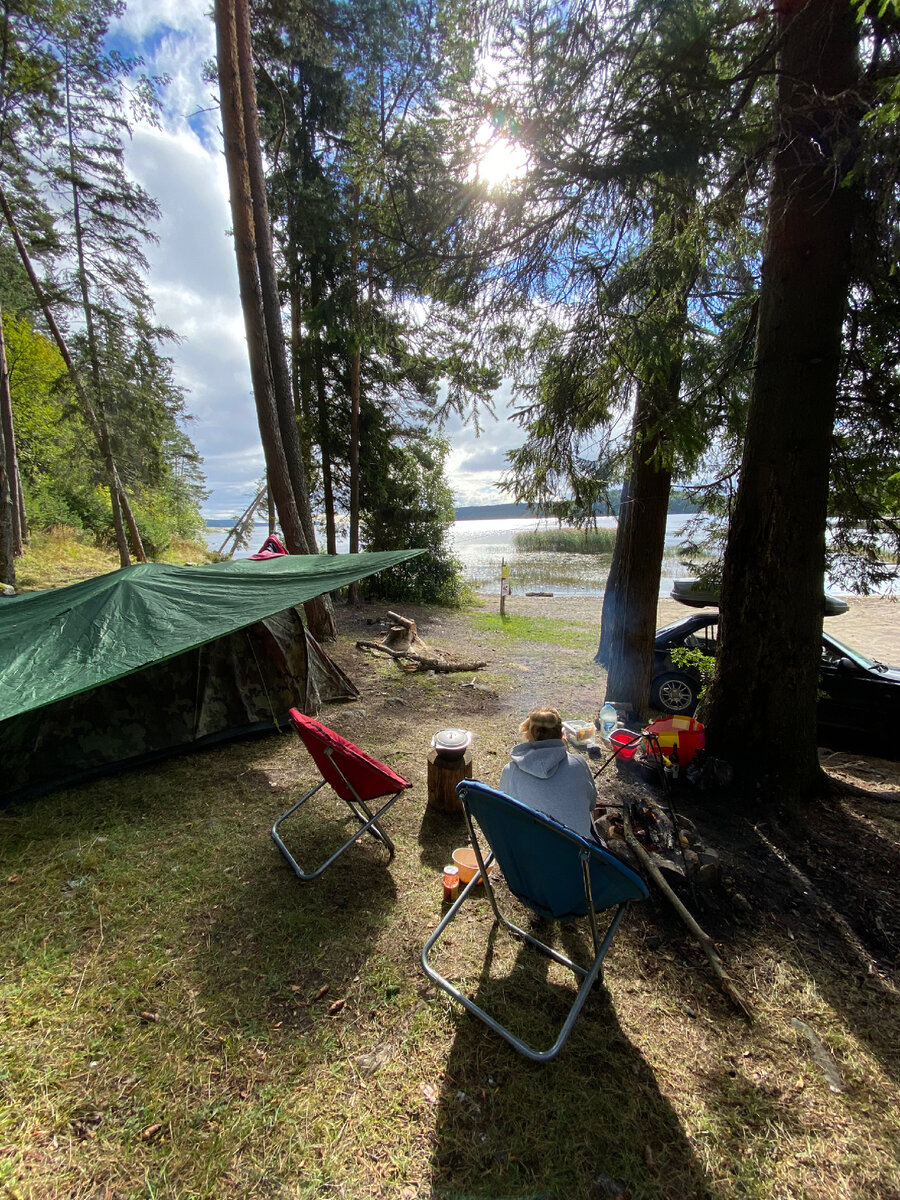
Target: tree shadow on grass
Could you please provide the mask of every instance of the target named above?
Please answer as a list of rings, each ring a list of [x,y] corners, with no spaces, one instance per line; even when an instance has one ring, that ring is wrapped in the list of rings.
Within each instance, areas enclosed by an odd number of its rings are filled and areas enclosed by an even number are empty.
[[[727,848],[723,856],[724,886],[718,890],[703,921],[708,932],[725,947],[749,946],[752,962],[781,961],[814,982],[818,994],[841,1015],[850,1031],[861,1039],[895,1083],[900,1082],[900,959],[900,904],[896,881],[900,873],[900,845],[888,829],[876,822],[879,806],[892,804],[879,795],[859,793],[824,798],[799,822],[790,827],[771,820],[751,820],[716,809],[697,817],[708,841]]]
[[[651,1069],[620,1028],[614,1003],[601,980],[596,983],[559,1056],[548,1064],[532,1063],[476,1018],[454,1003],[456,1035],[444,1072],[434,1136],[432,1194],[435,1200],[483,1200],[514,1196],[520,1200],[566,1200],[570,1197],[601,1200],[623,1195],[670,1200],[710,1199],[718,1195],[707,1179],[669,1102],[661,1094]],[[477,963],[460,961],[451,943],[450,961],[436,964],[460,985],[462,975],[475,1002],[532,1045],[545,1048],[553,1042],[574,1000],[577,984],[570,972],[496,926],[486,901],[475,913],[481,957]],[[583,964],[590,960],[590,936],[585,927],[539,922],[533,933]]]
[[[311,884],[299,881],[270,838],[272,821],[300,794],[301,784],[275,788],[269,770],[259,765],[261,742],[229,745],[142,768],[28,802],[4,811],[17,870],[30,876],[39,864],[46,889],[77,877],[71,904],[86,913],[93,903],[105,913],[107,945],[149,942],[151,955],[166,954],[173,968],[160,971],[167,980],[178,963],[183,987],[196,993],[196,1003],[240,1025],[271,1025],[286,1017],[301,1023],[310,1017],[312,998],[327,984],[320,1008],[347,994],[382,929],[390,922],[397,901],[388,850],[367,833]],[[324,789],[283,826],[283,836],[301,863],[317,865],[337,849],[357,825],[346,805]]]
[[[367,832],[313,881],[300,881],[270,838],[268,828],[255,830],[242,863],[235,864],[231,900],[206,913],[206,929],[196,957],[197,968],[206,976],[206,990],[240,1021],[277,1020],[293,1017],[294,1027],[306,1025],[317,1001],[326,1007],[353,991],[353,984],[368,959],[383,928],[391,921],[398,897],[390,857],[382,843]],[[324,862],[358,826],[345,804],[323,791],[280,828],[284,842],[306,870]]]

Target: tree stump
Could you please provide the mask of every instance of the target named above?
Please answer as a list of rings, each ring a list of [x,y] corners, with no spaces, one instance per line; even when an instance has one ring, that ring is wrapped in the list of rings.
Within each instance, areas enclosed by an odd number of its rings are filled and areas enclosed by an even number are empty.
[[[463,813],[462,803],[456,793],[456,786],[464,779],[472,779],[472,754],[469,748],[461,758],[448,760],[438,756],[437,750],[433,749],[428,753],[427,772],[428,806],[446,813]]]

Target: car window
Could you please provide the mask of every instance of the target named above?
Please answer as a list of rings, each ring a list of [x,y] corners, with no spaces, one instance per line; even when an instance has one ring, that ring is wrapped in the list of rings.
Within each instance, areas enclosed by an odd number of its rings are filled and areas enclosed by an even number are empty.
[[[711,624],[695,631],[694,636],[696,648],[700,649],[706,655],[714,656],[717,650],[718,632],[718,628],[717,624]]]
[[[873,668],[873,661],[858,651],[848,647],[833,637],[829,637],[828,641],[823,640],[823,659],[827,657],[827,661],[836,662],[842,657],[846,657],[859,666],[869,669]]]

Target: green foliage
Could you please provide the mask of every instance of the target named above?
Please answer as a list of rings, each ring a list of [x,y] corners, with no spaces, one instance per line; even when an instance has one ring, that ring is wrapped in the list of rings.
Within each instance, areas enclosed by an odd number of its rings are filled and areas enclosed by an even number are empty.
[[[389,439],[382,444],[375,469],[369,472],[364,482],[362,531],[366,549],[372,551],[413,548],[425,548],[427,553],[362,581],[360,589],[367,597],[458,607],[466,596],[460,573],[461,565],[453,556],[448,543],[448,532],[453,520],[452,495],[444,480],[444,463],[449,448],[444,440],[421,433],[415,438],[404,441]]]
[[[30,528],[43,531],[62,524],[95,537],[99,545],[114,545],[114,531],[108,489],[102,484],[92,439],[74,400],[72,385],[58,350],[45,336],[33,329],[28,319],[7,315],[4,323],[18,458]],[[141,425],[135,424],[133,439],[121,443],[120,461],[131,486],[135,518],[150,555],[162,554],[174,539],[190,540],[202,537],[204,523],[198,508],[202,496],[196,452],[177,424],[182,394],[171,386],[168,364],[145,345],[141,355],[131,354],[128,361],[129,392],[123,399],[133,413],[141,402],[155,409]],[[131,343],[124,329],[114,353],[125,355]]]
[[[675,666],[684,669],[686,668],[696,670],[703,684],[697,696],[702,697],[715,672],[715,657],[704,654],[700,649],[694,648],[681,647],[670,650],[670,657]]]
[[[113,534],[107,487],[112,477],[106,450],[97,444],[106,440],[140,527],[145,527],[150,552],[161,552],[174,537],[193,537],[202,527],[198,504],[205,497],[197,454],[185,430],[184,399],[161,348],[173,335],[154,324],[144,276],[148,266],[145,252],[159,208],[125,170],[124,153],[132,118],[155,119],[157,81],[137,76],[141,64],[108,48],[109,25],[123,11],[119,0],[64,0],[53,4],[16,4],[0,23],[0,182],[35,267],[46,274],[42,287],[71,354],[82,390],[76,390],[55,347],[32,328],[38,309],[6,239],[0,246],[1,290],[8,347],[17,448],[30,526],[44,529],[63,522],[105,541]]]

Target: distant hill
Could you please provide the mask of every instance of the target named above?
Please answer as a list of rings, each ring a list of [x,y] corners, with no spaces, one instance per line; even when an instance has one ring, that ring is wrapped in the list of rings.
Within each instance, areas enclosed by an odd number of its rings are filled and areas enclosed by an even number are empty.
[[[524,518],[538,518],[541,514],[525,503],[503,503],[505,504],[460,506],[454,510],[454,520],[478,520]],[[670,514],[681,514],[696,511],[696,506],[681,493],[674,491],[671,496],[668,510]],[[210,527],[233,528],[235,518],[208,518],[205,523]],[[614,504],[617,494],[613,493]],[[255,523],[265,525],[265,521]]]
[[[455,508],[455,520],[501,519],[518,518],[539,518],[541,514],[525,503],[507,503],[497,505],[467,506]],[[689,498],[679,491],[673,490],[670,499],[668,509],[669,514],[685,514],[697,511],[697,505]],[[614,491],[611,495],[614,511],[616,510],[618,502],[618,492]],[[598,505],[597,512],[601,512]]]

